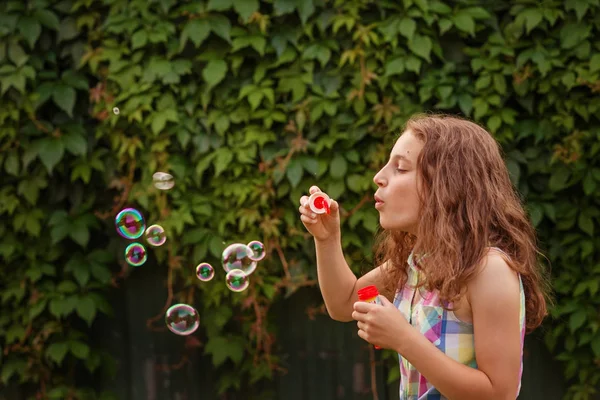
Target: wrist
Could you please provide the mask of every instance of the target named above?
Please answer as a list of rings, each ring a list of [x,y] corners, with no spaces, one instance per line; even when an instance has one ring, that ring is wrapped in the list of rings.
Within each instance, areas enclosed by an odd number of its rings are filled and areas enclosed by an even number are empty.
[[[418,339],[419,334],[417,330],[412,327],[410,324],[401,334],[396,335],[396,342],[394,345],[393,350],[399,354],[404,357],[406,352],[409,347],[415,345]]]
[[[341,247],[341,239],[339,235],[332,235],[332,236],[326,239],[319,239],[315,237],[314,239],[315,245],[317,245],[321,247],[326,247],[340,245]]]

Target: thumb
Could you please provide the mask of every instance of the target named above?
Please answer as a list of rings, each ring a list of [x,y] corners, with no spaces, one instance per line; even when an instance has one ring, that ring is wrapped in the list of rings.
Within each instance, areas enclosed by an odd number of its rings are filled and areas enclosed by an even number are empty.
[[[391,306],[394,307],[394,306],[386,297],[382,295],[378,295],[378,298],[382,306],[383,305],[385,307]]]
[[[339,205],[337,201],[333,200],[331,200],[330,209],[332,211],[336,211],[336,213],[339,209]]]

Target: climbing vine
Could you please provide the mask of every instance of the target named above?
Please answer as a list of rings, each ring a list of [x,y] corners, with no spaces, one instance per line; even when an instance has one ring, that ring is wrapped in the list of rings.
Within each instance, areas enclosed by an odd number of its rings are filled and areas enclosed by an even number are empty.
[[[314,183],[342,204],[343,243],[349,262],[357,274],[368,265],[379,216],[369,204],[373,192],[372,175],[383,163],[403,122],[415,112],[434,110],[464,115],[486,126],[502,144],[512,177],[523,196],[551,265],[557,300],[545,332],[546,344],[562,364],[569,384],[568,399],[590,399],[600,381],[600,269],[598,227],[600,212],[600,4],[599,0],[527,1],[211,0],[207,1],[143,0],[38,0],[26,2],[5,0],[0,6],[0,192],[0,294],[1,385],[18,385],[35,398],[106,398],[110,395],[82,386],[73,372],[84,369],[92,376],[111,364],[111,358],[89,340],[90,328],[100,313],[112,313],[105,294],[129,274],[111,220],[126,204],[142,209],[149,220],[160,220],[171,238],[154,255],[168,270],[168,300],[196,304],[203,318],[203,352],[212,356],[221,393],[248,387],[280,370],[270,306],[303,286],[315,286],[314,249],[297,216],[297,200]],[[188,260],[217,262],[226,243],[262,239],[269,252],[246,295],[233,295],[222,285],[199,285]],[[175,189],[162,193],[151,186],[152,173],[158,170],[172,172],[176,181]],[[148,329],[158,329],[163,310],[157,310],[157,317],[148,321]]]

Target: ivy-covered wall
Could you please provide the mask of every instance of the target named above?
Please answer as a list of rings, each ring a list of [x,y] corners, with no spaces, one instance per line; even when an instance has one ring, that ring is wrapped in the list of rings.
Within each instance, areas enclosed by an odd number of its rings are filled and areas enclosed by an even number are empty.
[[[512,177],[526,200],[543,249],[550,259],[557,303],[544,329],[547,345],[563,364],[571,399],[588,399],[600,380],[600,218],[600,0],[533,1],[345,0],[222,0],[196,1],[156,0],[7,0],[0,3],[0,309],[1,385],[19,384],[33,395],[92,399],[101,395],[81,385],[81,373],[98,374],[111,359],[88,338],[98,314],[111,312],[105,293],[130,273],[122,258],[124,243],[114,234],[113,217],[126,204],[141,209],[148,220],[162,223],[170,239],[152,255],[168,272],[167,292],[172,300],[194,303],[202,314],[203,352],[212,355],[221,393],[271,378],[278,364],[275,330],[268,309],[301,286],[315,285],[314,251],[297,215],[297,200],[314,183],[342,203],[343,239],[348,260],[358,274],[369,267],[373,234],[377,231],[377,214],[369,202],[373,192],[372,175],[384,163],[401,124],[414,112],[434,110],[465,115],[488,127],[503,145]],[[216,264],[226,243],[262,239],[269,251],[245,295],[231,293],[222,285],[200,285],[192,271],[201,260]],[[152,188],[151,175],[158,170],[171,172],[177,181],[174,189],[164,193]]]

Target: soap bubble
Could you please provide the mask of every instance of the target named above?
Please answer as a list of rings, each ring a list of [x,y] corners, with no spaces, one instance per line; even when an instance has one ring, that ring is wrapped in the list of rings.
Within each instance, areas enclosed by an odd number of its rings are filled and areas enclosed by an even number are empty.
[[[151,225],[146,229],[145,234],[146,239],[149,244],[153,246],[160,246],[164,244],[167,240],[165,230],[159,225]]]
[[[199,326],[199,315],[196,309],[189,305],[185,304],[177,304],[170,307],[166,312],[165,319],[166,324],[169,330],[174,333],[182,336],[189,335],[196,331]]]
[[[119,212],[115,218],[115,223],[117,231],[121,236],[127,239],[137,239],[144,233],[145,227],[144,219],[141,213],[137,210],[133,208],[125,208]]]
[[[241,292],[248,288],[249,284],[249,279],[247,275],[243,271],[239,269],[233,269],[227,273],[226,278],[226,284],[228,288],[232,291],[237,292]]]
[[[131,265],[136,267],[142,265],[146,262],[147,258],[147,253],[145,248],[142,244],[136,243],[130,243],[125,250],[125,258],[127,262]]]
[[[114,107],[113,109],[113,113],[116,115],[119,115],[120,111],[118,107]]]
[[[257,265],[257,261],[253,260],[254,254],[251,248],[247,245],[239,243],[234,243],[225,248],[222,254],[222,261],[223,267],[226,272],[229,272],[234,269],[240,269],[247,275],[252,274],[255,270]]]
[[[209,264],[207,263],[200,263],[196,268],[196,274],[199,280],[206,282],[212,280],[215,274],[214,268]]]
[[[255,240],[250,242],[247,246],[252,250],[253,254],[253,256],[249,256],[250,259],[254,261],[259,261],[263,259],[265,257],[266,253],[264,245],[262,242]]]
[[[160,190],[168,190],[174,187],[174,180],[173,176],[167,173],[161,172],[157,172],[153,174],[153,182],[155,187]]]

